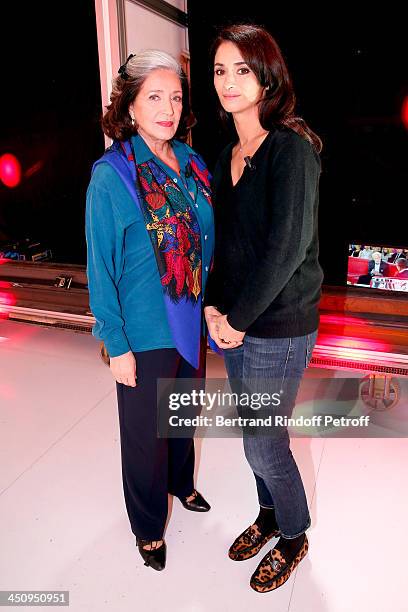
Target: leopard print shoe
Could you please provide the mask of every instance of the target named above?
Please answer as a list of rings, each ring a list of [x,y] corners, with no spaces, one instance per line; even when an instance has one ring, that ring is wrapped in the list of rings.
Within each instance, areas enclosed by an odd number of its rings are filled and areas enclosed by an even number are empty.
[[[279,536],[280,532],[279,530],[274,530],[266,536],[262,534],[256,523],[250,526],[235,539],[228,552],[229,558],[235,561],[242,561],[251,558],[256,555],[259,551],[271,538]]]
[[[259,564],[250,581],[250,586],[256,591],[262,593],[271,591],[283,585],[288,579],[295,568],[306,555],[308,550],[308,540],[306,535],[301,548],[291,563],[287,563],[280,551],[276,549],[271,550],[262,560]]]

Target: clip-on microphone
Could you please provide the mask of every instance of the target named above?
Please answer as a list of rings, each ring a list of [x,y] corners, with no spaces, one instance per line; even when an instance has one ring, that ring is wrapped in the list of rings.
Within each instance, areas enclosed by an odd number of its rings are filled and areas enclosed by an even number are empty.
[[[246,166],[251,170],[255,170],[256,167],[255,166],[251,161],[251,157],[249,156],[245,156],[244,159]]]

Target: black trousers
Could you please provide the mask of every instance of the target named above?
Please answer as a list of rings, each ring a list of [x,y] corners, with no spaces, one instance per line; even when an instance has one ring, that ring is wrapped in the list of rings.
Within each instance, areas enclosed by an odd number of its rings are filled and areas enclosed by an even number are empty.
[[[168,493],[181,497],[187,497],[193,492],[194,486],[193,478],[195,457],[194,452],[194,442],[192,438],[159,438],[157,434],[157,378],[175,379],[179,378],[190,379],[205,378],[206,343],[203,338],[199,370],[194,369],[174,348],[160,349],[135,353],[137,371],[137,387],[131,387],[117,382],[117,392],[120,432],[123,488],[126,506],[132,531],[137,538],[151,540],[162,539],[168,511]]]

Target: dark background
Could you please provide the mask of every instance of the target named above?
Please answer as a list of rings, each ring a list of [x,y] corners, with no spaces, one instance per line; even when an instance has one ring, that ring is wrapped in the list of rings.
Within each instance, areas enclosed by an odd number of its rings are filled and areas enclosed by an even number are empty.
[[[400,13],[391,4],[379,5],[378,9],[358,7],[358,2],[349,8],[343,3],[329,3],[328,8],[313,8],[308,12],[291,3],[282,8],[276,3],[252,3],[259,8],[251,11],[251,2],[224,3],[210,0],[205,3],[205,12],[201,2],[189,1],[192,102],[198,123],[193,132],[195,147],[212,165],[218,153],[228,140],[217,121],[215,111],[215,95],[208,83],[213,80],[208,58],[210,43],[215,36],[217,26],[236,22],[255,23],[265,26],[275,38],[282,50],[294,83],[298,102],[297,111],[323,140],[319,227],[320,241],[320,260],[324,269],[326,284],[345,284],[348,243],[408,247],[406,182],[407,178],[407,131],[401,122],[401,109],[404,97],[408,94],[408,84],[405,58],[406,50],[406,29]],[[228,4],[228,20],[219,9]]]
[[[0,144],[0,155],[7,152],[16,155],[22,166],[23,177],[20,186],[12,189],[5,187],[0,181],[0,239],[21,239],[27,237],[41,240],[43,246],[52,249],[54,262],[85,263],[84,213],[86,188],[89,181],[92,163],[104,152],[104,142],[99,123],[101,100],[95,12],[93,0],[74,0],[70,2],[9,2],[2,10],[2,113]],[[33,166],[38,168],[31,176],[24,176]],[[7,27],[13,38],[3,36]]]
[[[297,111],[323,139],[320,221],[321,260],[327,284],[345,284],[348,243],[353,243],[408,247],[406,224],[406,196],[407,132],[401,121],[401,107],[408,88],[405,57],[405,22],[400,13],[389,4],[378,9],[349,7],[344,4],[306,11],[290,4],[286,8],[258,2],[258,10],[249,10],[248,3],[189,0],[192,100],[198,124],[193,133],[194,147],[203,154],[211,169],[219,151],[229,139],[217,122],[208,51],[217,26],[234,21],[260,23],[273,34],[281,47],[293,79],[298,101]],[[53,250],[54,261],[85,264],[84,214],[86,189],[92,163],[103,153],[104,143],[99,124],[101,102],[95,17],[93,0],[75,0],[71,2],[15,3],[2,13],[3,28],[9,27],[12,39],[7,42],[2,37],[3,106],[0,142],[0,155],[9,151],[20,159],[24,173],[39,162],[43,165],[14,190],[0,184],[0,238],[39,238]]]

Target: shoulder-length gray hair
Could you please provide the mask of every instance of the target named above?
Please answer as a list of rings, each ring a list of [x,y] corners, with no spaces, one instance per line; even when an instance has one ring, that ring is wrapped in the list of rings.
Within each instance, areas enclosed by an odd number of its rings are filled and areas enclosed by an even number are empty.
[[[129,113],[129,106],[136,98],[144,82],[150,73],[157,69],[171,70],[179,76],[182,89],[182,102],[183,108],[178,128],[175,137],[181,140],[186,140],[188,132],[196,122],[191,110],[188,83],[186,76],[177,60],[169,54],[163,51],[155,49],[149,49],[128,57],[127,61],[119,70],[119,76],[114,79],[110,102],[105,113],[102,118],[102,129],[107,136],[115,140],[127,140],[137,132],[137,127],[132,125]]]

